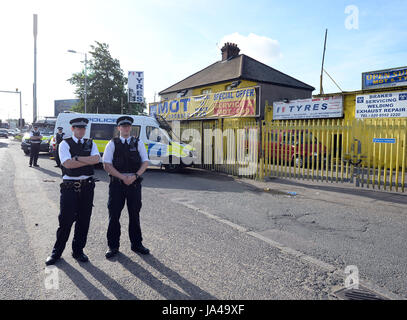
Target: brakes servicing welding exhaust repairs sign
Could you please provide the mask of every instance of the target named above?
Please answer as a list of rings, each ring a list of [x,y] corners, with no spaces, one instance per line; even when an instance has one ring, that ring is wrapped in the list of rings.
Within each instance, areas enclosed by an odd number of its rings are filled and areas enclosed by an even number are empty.
[[[390,118],[407,117],[407,92],[389,92],[387,93],[381,93],[366,95],[360,95],[356,96],[355,118]]]
[[[313,98],[293,100],[288,102],[279,101],[273,103],[273,120],[298,119],[330,118],[343,117],[343,101],[342,96],[333,96],[331,97]]]

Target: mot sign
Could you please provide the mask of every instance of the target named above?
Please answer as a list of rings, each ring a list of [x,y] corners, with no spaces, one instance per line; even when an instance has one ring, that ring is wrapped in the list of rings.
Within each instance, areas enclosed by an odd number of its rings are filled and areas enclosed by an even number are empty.
[[[396,68],[369,72],[362,73],[362,89],[369,89],[389,87],[403,86],[407,85],[407,67]]]
[[[129,71],[128,76],[128,102],[131,103],[143,103],[144,101],[144,72],[140,71]]]

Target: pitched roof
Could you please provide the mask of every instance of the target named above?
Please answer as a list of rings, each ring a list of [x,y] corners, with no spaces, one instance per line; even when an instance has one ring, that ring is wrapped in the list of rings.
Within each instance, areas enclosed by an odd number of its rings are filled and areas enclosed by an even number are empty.
[[[222,82],[240,79],[248,80],[285,86],[305,89],[313,91],[315,88],[266,65],[250,57],[243,54],[241,54],[230,59],[223,61],[219,61],[209,66],[179,82],[160,92],[159,93],[160,95],[168,93],[182,91],[180,90],[195,88]]]

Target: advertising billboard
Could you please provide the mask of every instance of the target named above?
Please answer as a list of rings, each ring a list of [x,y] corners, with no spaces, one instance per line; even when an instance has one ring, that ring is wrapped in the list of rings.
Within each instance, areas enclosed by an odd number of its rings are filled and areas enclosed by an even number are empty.
[[[231,90],[194,96],[180,98],[149,104],[149,109],[150,115],[158,114],[169,120],[192,120],[216,118],[227,118],[252,117],[256,117],[256,88],[250,87],[235,90]]]
[[[284,102],[282,101],[273,103],[273,120],[300,119],[336,118],[343,116],[343,101],[342,96],[334,96],[331,97],[300,99]]]
[[[387,92],[385,93],[380,93],[368,95],[360,95],[356,96],[355,118],[390,118],[407,117],[407,92]]]
[[[407,85],[407,67],[396,68],[383,70],[374,71],[362,73],[362,89],[371,89],[389,87],[403,86]]]
[[[128,74],[128,102],[131,103],[143,103],[144,101],[144,72],[142,71],[129,71]]]

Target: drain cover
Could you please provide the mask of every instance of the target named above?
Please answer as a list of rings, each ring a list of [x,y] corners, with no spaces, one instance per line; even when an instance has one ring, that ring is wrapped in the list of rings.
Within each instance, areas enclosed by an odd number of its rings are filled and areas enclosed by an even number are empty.
[[[359,286],[359,289],[347,289],[345,288],[335,292],[334,294],[339,298],[345,300],[388,300],[388,298],[386,298],[378,294],[363,287]]]

